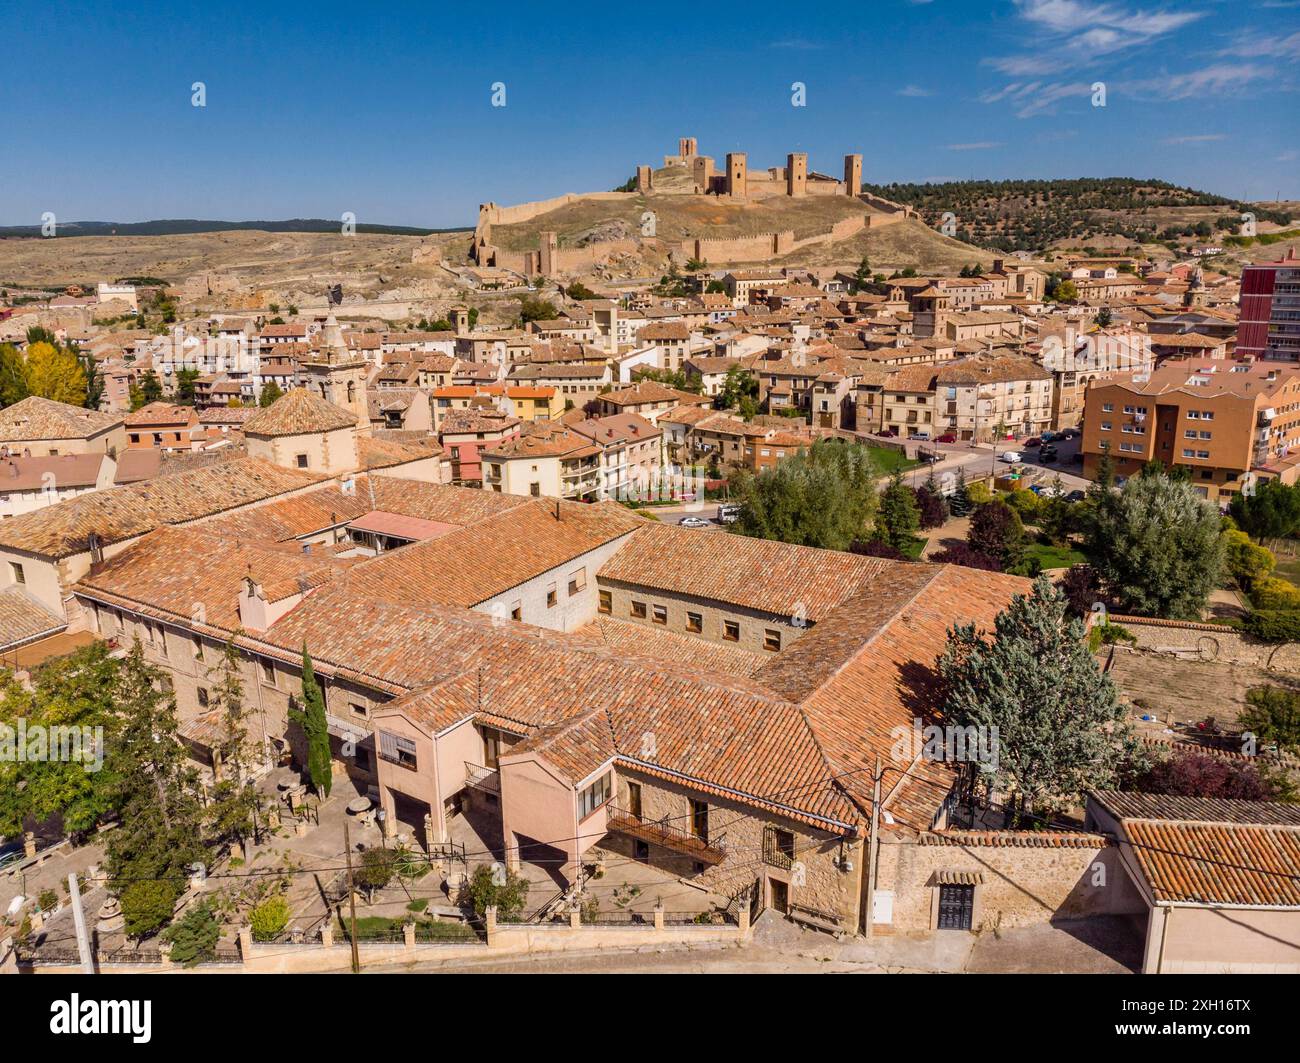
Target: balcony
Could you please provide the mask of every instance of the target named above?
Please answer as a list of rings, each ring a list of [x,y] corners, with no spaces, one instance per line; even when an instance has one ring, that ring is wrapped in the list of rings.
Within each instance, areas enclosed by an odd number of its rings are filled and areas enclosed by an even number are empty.
[[[500,770],[471,762],[465,762],[465,786],[500,796]]]
[[[639,840],[660,845],[691,857],[710,866],[721,863],[726,857],[725,839],[705,840],[681,826],[669,816],[658,820],[649,820],[637,813],[610,805],[608,811],[607,826],[610,831],[616,831]]]

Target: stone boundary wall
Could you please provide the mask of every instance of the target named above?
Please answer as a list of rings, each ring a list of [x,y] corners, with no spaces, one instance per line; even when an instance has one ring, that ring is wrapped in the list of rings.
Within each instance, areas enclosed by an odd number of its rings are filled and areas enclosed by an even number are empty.
[[[1152,619],[1110,613],[1110,622],[1126,629],[1136,638],[1136,649],[1194,659],[1241,665],[1249,665],[1267,670],[1300,673],[1300,643],[1270,643],[1222,625]]]
[[[506,959],[548,953],[626,950],[707,944],[742,944],[751,935],[746,912],[738,925],[691,925],[585,926],[574,923],[488,925],[487,942],[459,943],[416,943],[411,932],[405,942],[358,942],[358,957],[361,968]],[[190,969],[174,963],[101,964],[97,969],[102,973],[125,974],[276,974],[345,972],[351,969],[351,945],[345,941],[316,942],[300,944],[252,943],[247,933],[241,935],[242,963],[201,964]],[[80,974],[79,964],[11,964],[13,953],[0,944],[0,973],[47,974]]]

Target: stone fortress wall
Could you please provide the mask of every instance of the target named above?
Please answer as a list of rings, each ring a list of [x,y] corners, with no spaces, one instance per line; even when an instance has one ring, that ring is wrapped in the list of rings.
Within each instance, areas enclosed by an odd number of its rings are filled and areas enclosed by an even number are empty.
[[[913,209],[861,191],[862,157],[856,154],[845,155],[843,180],[807,169],[807,154],[790,153],[785,166],[751,172],[745,153],[728,153],[724,168],[716,168],[713,158],[698,154],[696,138],[680,138],[677,154],[664,156],[664,168],[684,168],[692,174],[693,192],[681,194],[716,195],[735,201],[753,202],[777,197],[850,196],[877,211],[843,219],[822,230],[797,239],[793,230],[712,239],[703,236],[674,242],[651,236],[598,241],[576,248],[560,248],[555,232],[541,232],[536,251],[512,251],[497,247],[492,238],[492,226],[523,223],[577,201],[620,202],[655,193],[651,167],[637,166],[637,191],[563,195],[544,200],[509,206],[481,204],[470,255],[475,263],[514,271],[526,276],[548,276],[585,270],[614,255],[633,253],[651,245],[676,258],[706,261],[711,265],[764,264],[802,248],[834,242],[914,216]]]

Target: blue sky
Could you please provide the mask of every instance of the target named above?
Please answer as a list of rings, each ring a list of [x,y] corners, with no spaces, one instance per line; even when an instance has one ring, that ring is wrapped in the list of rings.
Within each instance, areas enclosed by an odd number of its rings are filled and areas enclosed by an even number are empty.
[[[854,4],[626,4],[614,2],[347,5],[321,0],[312,4],[90,5],[55,3],[9,5],[0,100],[7,151],[0,177],[0,224],[36,224],[45,210],[64,220],[335,218],[350,210],[363,222],[436,226],[471,225],[477,205],[612,188],[643,162],[659,162],[681,135],[695,135],[706,155],[746,150],[752,167],[778,164],[791,149],[809,152],[811,168],[838,173],[844,152],[862,151],[866,181],[1122,175],[1160,178],[1239,198],[1300,197],[1300,0],[1106,0],[861,0]],[[207,107],[191,107],[191,84],[206,84]],[[791,84],[806,84],[807,106],[791,107]],[[506,107],[491,107],[491,85],[506,85]],[[1106,84],[1106,107],[1092,107],[1092,84]]]

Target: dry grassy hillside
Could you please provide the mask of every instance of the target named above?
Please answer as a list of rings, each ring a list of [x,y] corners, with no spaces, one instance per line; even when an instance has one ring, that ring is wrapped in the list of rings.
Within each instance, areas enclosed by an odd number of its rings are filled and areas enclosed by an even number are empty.
[[[617,201],[578,200],[522,223],[492,226],[493,242],[507,250],[519,251],[536,249],[541,231],[556,231],[561,247],[575,247],[594,242],[639,236],[642,216],[647,210],[655,212],[657,237],[674,242],[693,237],[726,238],[793,229],[797,238],[808,236],[850,216],[875,213],[859,201],[844,197],[773,198],[741,203],[717,196],[654,194]]]
[[[158,276],[175,284],[201,272],[236,272],[253,283],[289,285],[326,274],[372,275],[389,280],[395,274],[412,272],[411,251],[421,244],[421,237],[365,234],[273,233],[258,231],[229,232],[138,237],[128,236],[0,240],[0,283],[18,286],[86,283],[126,276]],[[458,234],[458,241],[468,246],[468,234]]]

